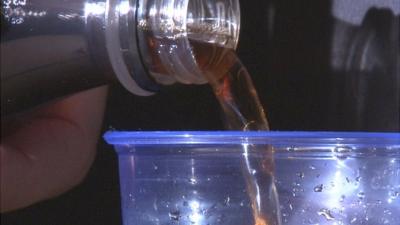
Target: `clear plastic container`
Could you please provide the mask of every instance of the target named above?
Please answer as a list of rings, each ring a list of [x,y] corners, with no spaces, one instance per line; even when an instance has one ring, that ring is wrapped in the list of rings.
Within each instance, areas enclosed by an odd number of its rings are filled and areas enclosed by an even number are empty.
[[[123,217],[124,225],[165,224],[182,224],[200,225],[215,224],[236,225],[263,224],[255,220],[252,196],[256,198],[260,215],[270,220],[268,224],[280,224],[296,225],[303,224],[355,224],[378,225],[383,224],[396,225],[400,220],[400,133],[337,133],[303,132],[110,132],[105,134],[106,141],[114,145],[119,157],[119,166]],[[253,183],[249,182],[247,171],[250,167]],[[257,195],[251,193],[255,186],[258,190]],[[275,186],[279,197],[274,200]]]

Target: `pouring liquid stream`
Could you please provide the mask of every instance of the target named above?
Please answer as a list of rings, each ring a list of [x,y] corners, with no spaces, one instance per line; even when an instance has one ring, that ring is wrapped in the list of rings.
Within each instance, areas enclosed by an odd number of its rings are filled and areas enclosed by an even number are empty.
[[[196,41],[191,41],[192,49],[199,66],[213,89],[216,97],[220,103],[226,128],[230,130],[242,130],[246,131],[253,130],[269,130],[269,126],[266,115],[258,97],[257,93],[250,76],[247,70],[237,56],[233,49],[218,47],[217,45],[200,43]],[[259,161],[250,160],[249,154],[252,154],[252,150],[258,151],[251,145],[243,145],[243,149],[242,170],[245,178],[247,190],[250,200],[254,221],[254,225],[277,225],[281,224],[277,192],[274,184],[273,165],[272,154],[274,150],[270,146],[263,150],[268,155]],[[269,180],[261,179],[256,173],[268,173]],[[264,171],[257,171],[253,169],[255,163],[261,164]]]

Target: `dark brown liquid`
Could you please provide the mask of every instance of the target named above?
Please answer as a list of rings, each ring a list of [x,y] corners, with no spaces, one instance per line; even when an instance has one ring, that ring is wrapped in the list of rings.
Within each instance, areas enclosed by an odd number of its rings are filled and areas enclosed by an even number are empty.
[[[223,111],[223,118],[227,130],[270,130],[265,113],[252,82],[251,78],[247,70],[241,62],[232,48],[226,48],[213,44],[201,42],[193,40],[189,40],[191,45],[191,50],[198,68],[203,76],[207,78],[209,84],[211,85]],[[244,147],[244,151],[242,163],[243,172],[247,186],[247,192],[251,201],[254,220],[254,225],[276,225],[280,224],[279,207],[276,191],[273,180],[273,172],[272,147],[258,147],[249,145]],[[165,49],[172,48],[175,42],[167,39],[154,39],[148,39],[149,50],[154,50],[148,57],[151,66],[150,71],[161,74],[174,75],[164,67],[164,64],[155,50],[157,46],[161,46]],[[265,157],[259,161],[250,160],[248,154],[265,150]],[[261,164],[264,171],[259,171],[262,175],[255,175],[253,171],[255,164],[259,165]],[[260,195],[268,192],[268,199],[261,199]],[[264,181],[265,177],[268,177],[269,181]]]
[[[260,102],[249,73],[235,53],[234,50],[192,41],[192,49],[198,64],[201,69],[204,76],[206,76],[222,108],[225,125],[228,130],[269,130],[269,126],[267,120],[264,110]],[[272,147],[258,146],[246,145],[243,150],[242,170],[246,181],[247,190],[252,206],[254,221],[254,225],[276,225],[280,224],[277,194],[273,181],[273,172]],[[263,159],[259,161],[255,161],[248,156],[253,151],[261,151],[266,151]],[[264,171],[259,171],[264,174],[259,176],[253,172],[256,163],[262,165]],[[271,193],[268,199],[260,199],[263,193]],[[271,178],[269,181],[262,180],[266,177]]]
[[[219,101],[224,113],[224,121],[227,129],[232,130],[269,130],[269,126],[267,120],[263,107],[260,102],[250,76],[247,70],[237,56],[233,49],[219,47],[211,44],[207,44],[191,41],[193,52],[198,64],[203,74],[207,79],[209,83],[213,88],[216,96]]]

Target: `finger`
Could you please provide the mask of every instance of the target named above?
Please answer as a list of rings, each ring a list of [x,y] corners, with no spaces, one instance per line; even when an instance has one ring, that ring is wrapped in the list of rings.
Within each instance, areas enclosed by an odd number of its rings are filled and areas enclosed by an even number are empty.
[[[57,196],[81,182],[87,173],[94,158],[106,100],[107,87],[101,87],[74,95],[63,100],[52,104],[38,111],[36,115],[11,135],[2,139],[0,148],[1,160],[0,168],[1,176],[1,211],[3,212],[27,206],[42,200]]]

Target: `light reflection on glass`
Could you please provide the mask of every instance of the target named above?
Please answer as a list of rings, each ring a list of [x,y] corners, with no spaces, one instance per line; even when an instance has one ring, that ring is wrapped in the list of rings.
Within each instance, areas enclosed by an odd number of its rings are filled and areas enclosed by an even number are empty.
[[[79,16],[81,15],[74,13],[60,13],[56,16],[60,19],[63,20],[69,20],[73,19],[81,17]]]
[[[197,178],[195,172],[195,163],[194,159],[191,159],[191,174],[190,183],[194,185],[197,184]]]
[[[349,185],[351,184],[347,182],[345,176],[346,172],[349,168],[340,160],[337,160],[337,170],[335,173],[329,180],[331,180],[334,185],[330,190],[326,190],[327,195],[328,193],[326,204],[327,207],[336,208],[340,208],[340,207],[342,203],[343,199],[340,198],[340,196],[352,196],[355,190],[357,190],[357,186],[353,185]]]
[[[261,200],[260,189],[258,184],[256,180],[254,178],[251,185],[255,190],[252,191],[254,191],[257,208],[257,210],[261,209]],[[253,170],[248,157],[248,148],[249,144],[242,144],[243,146],[244,151],[243,155],[245,159],[245,162],[246,166],[247,174],[252,175],[252,170]]]
[[[124,14],[128,14],[131,9],[129,2],[130,1],[120,1],[122,2],[118,5],[116,10],[121,14],[126,15]]]
[[[151,18],[155,17],[155,16],[157,12],[157,10],[155,6],[152,6],[149,11],[149,17]]]
[[[200,206],[199,202],[195,200],[191,200],[193,201],[190,201],[189,206],[191,210],[191,212],[189,216],[190,222],[195,225],[197,225],[201,224],[201,219],[202,221],[203,215],[201,213]]]
[[[86,18],[91,15],[94,16],[96,16],[101,15],[105,13],[106,5],[104,2],[88,2],[90,3],[85,3],[84,10],[85,14],[85,18]]]

